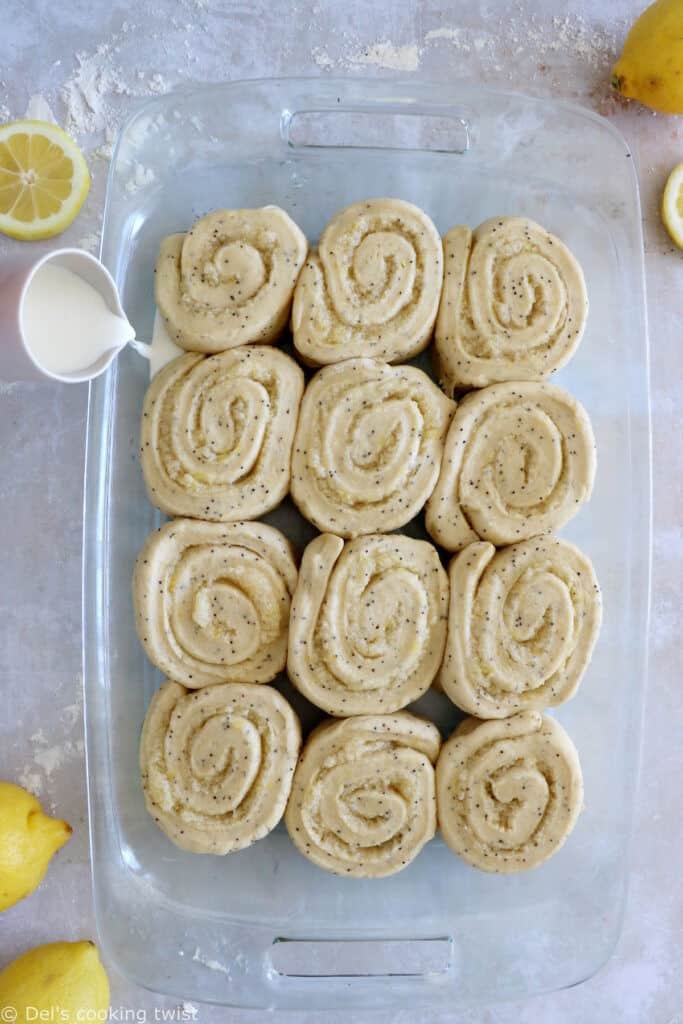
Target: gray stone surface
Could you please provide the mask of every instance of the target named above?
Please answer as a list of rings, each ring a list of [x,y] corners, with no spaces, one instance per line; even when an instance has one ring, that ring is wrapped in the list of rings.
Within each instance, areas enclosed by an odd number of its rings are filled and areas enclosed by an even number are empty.
[[[467,78],[535,94],[576,100],[602,112],[626,135],[638,164],[643,199],[652,365],[655,532],[650,686],[647,702],[630,894],[621,941],[614,957],[597,976],[579,987],[511,1006],[427,1018],[483,1024],[604,1024],[673,1024],[682,1020],[681,995],[683,894],[679,866],[683,832],[680,666],[680,580],[683,575],[681,411],[683,255],[669,243],[656,209],[669,168],[683,158],[683,123],[636,108],[623,109],[609,99],[609,68],[641,1],[508,4],[492,0],[457,5],[425,0],[318,3],[237,2],[68,0],[64,5],[40,0],[4,0],[0,38],[0,119],[23,115],[30,95],[42,92],[61,124],[67,121],[89,154],[94,184],[81,217],[58,242],[96,246],[107,170],[105,126],[111,130],[142,97],[188,82],[295,73],[419,74],[444,80],[456,95],[458,79]],[[80,589],[82,476],[87,386],[0,385],[0,668],[4,698],[0,722],[0,777],[25,783],[75,826],[75,836],[53,863],[47,880],[33,896],[3,915],[0,924],[0,965],[26,947],[58,938],[94,937],[87,838],[80,673]],[[112,1006],[148,1011],[175,1005],[132,986],[111,970]],[[198,1020],[244,1022],[265,1016],[200,1007]],[[414,1013],[400,1013],[372,1020],[416,1021]],[[3,239],[0,256],[26,248]],[[317,1015],[299,1015],[302,1024],[322,1019]],[[325,1020],[348,1021],[350,1015],[332,1014]]]

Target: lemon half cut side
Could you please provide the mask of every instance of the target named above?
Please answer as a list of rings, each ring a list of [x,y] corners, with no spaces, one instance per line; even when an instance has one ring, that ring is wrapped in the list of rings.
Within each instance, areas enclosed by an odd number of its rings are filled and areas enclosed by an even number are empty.
[[[669,234],[677,246],[683,250],[683,161],[672,170],[667,181],[662,199],[661,210],[662,218]]]
[[[24,240],[47,238],[60,233],[73,222],[84,201],[90,187],[90,177],[84,156],[74,141],[56,125],[41,121],[27,120],[11,122],[0,126],[0,231],[12,237]]]

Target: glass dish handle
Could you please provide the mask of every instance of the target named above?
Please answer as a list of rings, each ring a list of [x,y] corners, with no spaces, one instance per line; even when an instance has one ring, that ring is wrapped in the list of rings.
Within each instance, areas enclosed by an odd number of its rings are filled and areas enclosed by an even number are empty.
[[[454,966],[454,952],[453,941],[450,937],[362,940],[347,939],[339,940],[289,939],[284,937],[275,939],[267,954],[271,980],[332,978],[363,979],[374,977],[437,978],[451,972]]]
[[[292,148],[365,148],[442,152],[466,154],[472,145],[471,122],[459,114],[436,109],[432,112],[411,112],[386,104],[365,109],[340,106],[316,109],[286,110],[282,112],[280,129],[284,141]]]

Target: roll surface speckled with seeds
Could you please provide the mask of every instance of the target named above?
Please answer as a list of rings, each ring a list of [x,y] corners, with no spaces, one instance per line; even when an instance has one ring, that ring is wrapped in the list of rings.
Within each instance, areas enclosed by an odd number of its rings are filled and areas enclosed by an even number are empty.
[[[324,365],[350,358],[367,356],[393,362],[408,359],[424,349],[430,340],[439,304],[443,275],[443,256],[440,236],[431,219],[413,204],[398,199],[384,198],[355,203],[336,214],[324,230],[317,251],[310,252],[297,282],[292,311],[292,327],[295,346],[303,359],[314,365]]]
[[[503,720],[483,721],[473,718],[465,719],[443,746],[436,767],[438,815],[439,828],[445,841],[452,850],[474,867],[490,872],[513,873],[536,867],[551,856],[562,846],[576,823],[583,802],[583,783],[578,754],[568,735],[556,721],[535,711],[527,711]]]
[[[596,469],[595,442],[589,417],[578,401],[561,389],[548,383],[518,382],[494,385],[468,394],[460,403],[449,428],[439,478],[426,507],[426,527],[436,542],[454,552],[481,538],[499,547],[558,529],[576,514],[591,494]]]
[[[434,767],[442,741],[435,725],[404,711],[384,716],[364,716],[323,722],[308,738],[298,764],[285,817],[286,827],[297,849],[317,866],[340,875],[359,878],[376,878],[394,874],[408,865],[435,834],[436,812]]]
[[[303,372],[291,358],[274,347],[252,345],[207,357],[188,353],[176,359],[156,374],[145,395],[141,432],[141,463],[150,501],[169,514],[213,521],[232,521],[257,518],[278,505],[289,491],[291,452],[304,383]]]
[[[444,651],[449,590],[447,577],[435,548],[427,542],[393,534],[364,536],[345,543],[337,536],[324,534],[314,539],[304,551],[291,610],[287,670],[292,683],[312,702],[333,716],[394,712],[420,697],[430,686],[440,666]]]
[[[291,494],[300,511],[319,529],[345,537],[392,530],[407,524],[421,509],[435,486],[441,463],[444,441],[455,405],[421,370],[410,366],[393,367],[373,359],[352,359],[319,370],[307,386],[303,397],[293,451]]]
[[[581,267],[565,244],[532,220],[516,217],[497,217],[483,223],[473,232],[466,226],[453,227],[444,237],[444,285],[436,324],[435,351],[437,372],[446,390],[483,387],[497,382],[542,379],[566,364],[580,343],[588,313],[588,297]]]
[[[438,678],[442,689],[462,710],[483,719],[506,717],[521,711],[560,705],[574,694],[589,663],[600,628],[602,613],[601,594],[591,561],[575,546],[561,538],[540,536],[496,551],[492,544],[478,541],[468,546],[453,559],[449,568],[450,600],[448,635],[445,657]]]
[[[294,287],[308,248],[305,236],[286,212],[274,205],[257,209],[221,209],[202,217],[187,233],[170,235],[161,242],[155,277],[156,302],[172,341],[189,351],[218,352],[252,342],[266,343],[275,340],[287,324]]]
[[[287,647],[287,635],[291,598],[296,585],[297,571],[290,542],[279,530],[262,523],[219,524],[179,518],[167,523],[149,537],[137,560],[132,582],[137,633],[150,660],[173,680],[193,689],[222,682],[259,683],[271,681],[285,666]]]
[[[271,687],[230,683],[191,691],[169,680],[154,694],[144,721],[140,747],[140,771],[147,810],[167,836],[180,848],[196,853],[225,854],[242,849],[268,834],[279,822],[285,809],[301,743],[299,720],[283,696]]]

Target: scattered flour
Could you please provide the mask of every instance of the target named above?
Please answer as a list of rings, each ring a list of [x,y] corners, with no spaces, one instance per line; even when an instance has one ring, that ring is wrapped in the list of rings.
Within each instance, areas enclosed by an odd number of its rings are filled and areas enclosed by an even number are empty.
[[[99,45],[93,53],[89,54],[82,52],[76,54],[77,67],[61,88],[60,95],[66,111],[66,130],[77,136],[102,132],[113,125],[113,117],[109,104],[109,96],[130,94],[130,90],[122,78],[121,70],[110,62],[114,43],[110,41]]]
[[[66,762],[82,759],[84,752],[84,743],[82,739],[66,739],[63,743],[51,746],[42,726],[29,737],[33,747],[33,761],[24,766],[18,777],[20,784],[37,796],[41,795],[47,782],[51,780],[54,773]],[[77,703],[63,708],[60,714],[66,727],[73,730],[81,715],[81,705]]]
[[[95,158],[106,161],[110,160],[113,154],[114,145],[116,140],[116,131],[112,125],[106,125],[104,132],[104,142],[93,150],[92,154]]]
[[[31,771],[30,766],[25,766],[23,770],[18,774],[17,778],[18,784],[38,798],[42,795],[44,786],[44,780],[42,775]]]
[[[160,94],[164,94],[170,91],[170,86],[160,73],[154,73],[148,81],[148,89],[150,93],[159,95]]]
[[[192,960],[201,964],[211,970],[225,974],[230,977],[230,970],[223,964],[213,959],[208,959],[203,956],[199,947],[196,947],[193,955]]]
[[[100,234],[96,232],[91,232],[77,241],[77,247],[85,250],[94,255],[98,254],[100,243]]]
[[[547,91],[562,90],[568,80],[567,68],[579,70],[575,97],[587,101],[602,114],[611,114],[623,103],[611,87],[609,70],[617,56],[627,27],[623,19],[611,18],[602,25],[579,14],[551,16],[531,13],[521,0],[511,4],[504,18],[490,19],[485,28],[474,29],[457,23],[438,23],[412,42],[400,45],[389,38],[363,47],[356,33],[342,32],[339,36],[339,50],[313,46],[310,60],[321,70],[341,69],[354,71],[365,66],[401,72],[419,71],[425,51],[440,48],[445,58],[451,53],[461,59],[448,66],[464,77],[473,73],[486,79],[502,80],[522,89],[542,78]]]
[[[127,35],[135,27],[125,20],[120,30],[90,52],[81,51],[75,55],[76,67],[60,88],[59,97],[64,109],[64,125],[67,131],[75,137],[87,154],[104,161],[110,161],[117,131],[130,106],[122,101],[131,97],[161,95],[169,91],[173,85],[159,72],[140,71],[126,74],[118,62],[123,44],[128,42]]]
[[[155,172],[150,168],[145,167],[138,163],[134,163],[132,175],[126,183],[125,188],[127,192],[131,194],[148,185],[152,184],[156,179]]]
[[[42,121],[57,124],[57,121],[52,111],[48,102],[42,94],[38,93],[31,96],[28,103],[24,116],[26,119]]]
[[[65,759],[65,747],[59,745],[55,745],[35,752],[34,757],[35,764],[40,767],[47,777],[49,779],[57,768],[59,768]]]
[[[335,63],[326,50],[320,47],[314,47],[311,53],[312,58],[315,64],[319,67],[325,69],[334,67]]]
[[[77,702],[64,707],[59,711],[60,718],[65,726],[69,730],[73,730],[81,718],[82,712],[82,702]],[[100,238],[96,235],[89,236],[95,239],[97,244]],[[79,244],[81,248],[87,248],[84,246]]]
[[[380,68],[412,72],[419,70],[421,51],[417,44],[411,44],[398,46],[389,41],[380,41],[347,58],[349,65],[357,65],[374,66]]]
[[[67,740],[65,743],[35,751],[34,756],[34,763],[41,769],[48,780],[50,780],[55,771],[67,761],[82,758],[84,751],[84,740]]]
[[[425,43],[429,44],[430,42],[438,40],[445,40],[461,49],[468,53],[470,49],[470,45],[464,41],[464,30],[457,27],[452,27],[444,26],[437,29],[428,31],[425,37]]]
[[[506,63],[512,73],[511,57],[525,57],[537,63],[554,55],[554,61],[567,60],[586,64],[597,71],[615,59],[622,32],[620,26],[612,22],[609,28],[587,22],[581,15],[545,17],[527,13],[521,4],[516,4],[503,24],[502,19],[492,30],[474,32],[455,25],[441,26],[425,33],[425,45],[442,40],[460,52],[468,53],[473,50],[488,57],[491,70],[502,70],[501,65]]]

